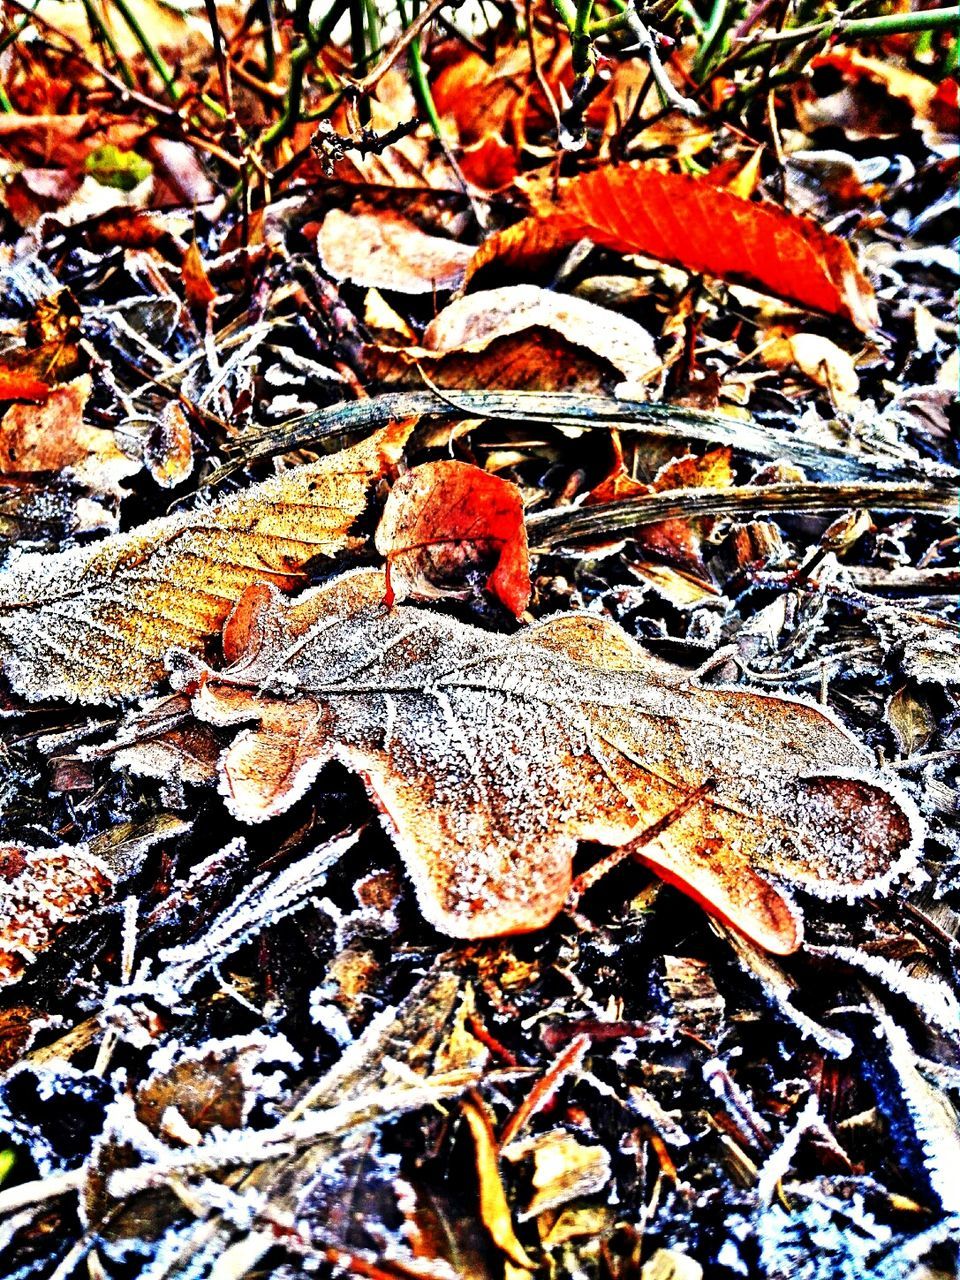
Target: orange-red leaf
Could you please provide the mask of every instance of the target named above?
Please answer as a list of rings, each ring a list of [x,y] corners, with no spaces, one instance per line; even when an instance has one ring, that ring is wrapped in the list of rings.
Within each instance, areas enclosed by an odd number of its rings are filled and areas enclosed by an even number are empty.
[[[215,300],[217,295],[208,275],[206,267],[195,239],[189,245],[183,256],[181,272],[185,293],[188,301],[192,306],[205,307]]]
[[[444,459],[415,468],[397,481],[388,499],[376,537],[377,549],[387,558],[389,598],[413,595],[425,598],[463,589],[468,568],[493,566],[486,587],[517,617],[525,611],[530,597],[529,559],[521,493],[516,485],[469,464]]]
[[[51,389],[49,384],[34,377],[28,373],[24,372],[0,370],[0,400],[26,400],[38,403],[45,401],[49,395]]]
[[[468,267],[468,279],[493,261],[503,268],[515,268],[547,257],[581,238],[624,253],[638,253],[681,266],[687,270],[738,282],[810,309],[844,318],[866,332],[877,326],[878,314],[872,287],[861,272],[848,245],[808,220],[769,205],[754,204],[704,180],[635,165],[599,169],[569,180],[561,189],[559,206],[552,212],[525,220],[485,241]]]

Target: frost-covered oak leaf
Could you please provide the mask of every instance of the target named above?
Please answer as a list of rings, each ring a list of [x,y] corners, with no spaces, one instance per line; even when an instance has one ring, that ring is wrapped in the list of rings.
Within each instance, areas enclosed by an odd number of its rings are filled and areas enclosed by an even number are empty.
[[[336,554],[360,543],[349,531],[366,506],[371,484],[398,460],[412,423],[391,425],[352,448],[293,469],[201,509],[156,519],[133,531],[54,555],[27,554],[0,575],[0,662],[13,689],[30,700],[61,698],[86,702],[105,702],[142,693],[164,675],[163,655],[173,646],[199,652],[208,638],[218,633],[234,604],[252,583],[266,581],[290,591],[305,583],[305,566],[316,557]]]
[[[234,815],[251,823],[281,813],[303,794],[326,762],[335,759],[361,774],[404,858],[428,921],[453,936],[478,937],[537,929],[557,915],[571,887],[571,859],[581,838],[619,846],[674,810],[699,787],[705,793],[640,851],[649,865],[772,952],[789,953],[800,944],[798,912],[766,876],[824,895],[854,896],[881,888],[916,861],[920,825],[910,800],[874,769],[864,748],[828,714],[812,705],[738,689],[698,687],[685,674],[648,655],[614,623],[582,614],[558,617],[512,637],[486,633],[434,612],[410,606],[384,607],[382,573],[360,570],[287,602],[268,584],[250,588],[226,623],[223,648],[230,667],[216,673],[186,654],[176,658],[177,682],[195,689],[194,708],[200,719],[222,726],[247,724],[220,759],[221,788]]]

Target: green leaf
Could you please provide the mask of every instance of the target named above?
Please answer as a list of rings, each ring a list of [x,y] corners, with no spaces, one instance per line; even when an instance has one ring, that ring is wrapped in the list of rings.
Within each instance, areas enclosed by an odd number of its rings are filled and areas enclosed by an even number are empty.
[[[124,191],[131,191],[152,174],[153,170],[151,163],[133,151],[124,151],[112,144],[107,144],[93,151],[87,156],[84,166],[85,171],[102,185]]]

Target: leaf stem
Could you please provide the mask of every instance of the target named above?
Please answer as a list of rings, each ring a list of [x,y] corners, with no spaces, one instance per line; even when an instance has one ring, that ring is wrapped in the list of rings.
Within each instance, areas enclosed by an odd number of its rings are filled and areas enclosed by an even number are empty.
[[[145,56],[160,78],[169,96],[174,103],[178,102],[183,94],[175,82],[174,74],[162,58],[134,12],[126,0],[113,0],[113,3],[139,44]]]

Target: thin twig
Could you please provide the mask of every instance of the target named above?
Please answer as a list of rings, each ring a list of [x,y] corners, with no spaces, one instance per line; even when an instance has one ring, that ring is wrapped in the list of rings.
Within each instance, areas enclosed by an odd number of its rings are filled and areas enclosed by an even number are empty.
[[[629,12],[626,18],[626,28],[633,37],[633,42],[622,47],[622,52],[637,51],[646,61],[664,101],[672,107],[691,118],[699,117],[702,113],[698,104],[680,94],[670,79],[659,57],[652,34],[635,13]]]
[[[353,87],[357,93],[367,93],[386,73],[393,65],[402,52],[417,38],[442,7],[455,4],[458,0],[431,0],[427,6],[406,28],[371,71],[359,81],[354,82]]]

